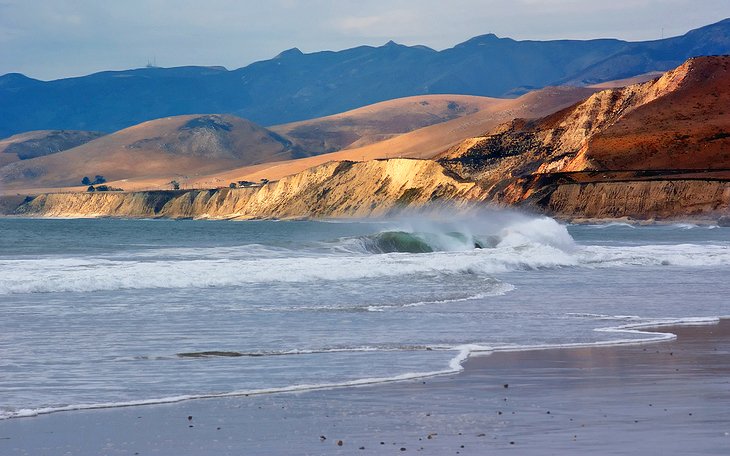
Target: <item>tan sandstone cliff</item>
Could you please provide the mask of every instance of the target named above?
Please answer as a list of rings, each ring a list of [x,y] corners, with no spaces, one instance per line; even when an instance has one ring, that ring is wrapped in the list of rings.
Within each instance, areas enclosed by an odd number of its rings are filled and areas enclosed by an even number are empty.
[[[383,216],[400,209],[447,201],[451,204],[458,204],[476,185],[462,180],[431,160],[393,159],[364,162],[331,162],[256,188],[174,191],[130,192],[61,193],[41,195],[19,207],[15,212],[20,215],[62,217],[119,217],[228,218],[356,217]]]

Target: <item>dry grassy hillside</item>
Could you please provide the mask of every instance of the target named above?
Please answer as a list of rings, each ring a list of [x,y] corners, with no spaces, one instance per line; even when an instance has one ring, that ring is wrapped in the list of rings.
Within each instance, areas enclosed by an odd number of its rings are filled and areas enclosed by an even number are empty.
[[[282,125],[268,128],[300,145],[308,155],[316,155],[363,146],[385,140],[401,134],[475,113],[488,108],[503,100],[493,98],[463,95],[424,95],[391,100],[330,116]]]
[[[103,133],[87,131],[59,130],[40,130],[19,134],[0,140],[0,167],[17,161],[30,159],[38,157],[52,154],[75,147],[103,136]]]
[[[298,149],[278,135],[241,118],[225,115],[189,115],[160,119],[143,123],[60,153],[15,163],[0,168],[0,183],[9,188],[21,188],[51,186],[55,187],[79,185],[83,176],[103,175],[110,181],[156,178],[162,182],[183,176],[193,176],[262,162],[289,159],[298,155]]]
[[[468,137],[487,131],[503,122],[518,116],[531,117],[543,116],[572,104],[595,92],[595,89],[571,87],[559,87],[539,90],[514,99],[495,100],[477,113],[426,127],[383,141],[366,146],[300,159],[260,165],[243,167],[203,177],[190,184],[199,187],[216,186],[238,180],[278,179],[333,160],[363,161],[395,157],[414,158],[431,158]]]
[[[598,169],[730,169],[730,57],[707,57],[692,60],[675,71],[687,71],[686,76],[679,87],[665,96],[641,106],[592,138],[585,153],[585,161],[594,163]]]
[[[730,94],[729,57],[707,57],[692,60],[652,81],[597,93],[578,104],[538,120],[518,119],[502,125],[487,135],[471,138],[438,157],[464,174],[477,175],[492,180],[523,176],[532,173],[682,169],[714,169],[730,167],[725,151],[730,147],[730,112],[726,112]]]

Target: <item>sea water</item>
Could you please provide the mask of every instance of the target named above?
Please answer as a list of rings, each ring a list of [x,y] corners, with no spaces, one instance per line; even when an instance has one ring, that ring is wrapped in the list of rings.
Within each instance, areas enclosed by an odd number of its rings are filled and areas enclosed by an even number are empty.
[[[252,394],[390,381],[457,372],[468,355],[508,349],[649,341],[668,337],[641,331],[641,326],[674,322],[704,323],[730,314],[730,229],[695,225],[633,226],[624,224],[565,226],[549,218],[494,212],[466,218],[434,217],[354,222],[269,221],[235,222],[228,221],[0,219],[0,419],[66,410],[178,401],[204,397]]]

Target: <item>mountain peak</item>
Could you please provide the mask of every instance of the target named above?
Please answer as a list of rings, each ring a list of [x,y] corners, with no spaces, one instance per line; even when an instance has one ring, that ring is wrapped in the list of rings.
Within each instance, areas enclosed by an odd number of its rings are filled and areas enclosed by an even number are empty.
[[[39,82],[38,80],[28,77],[20,73],[8,73],[4,75],[0,75],[0,87],[6,89],[18,88],[28,86]]]
[[[276,58],[293,57],[304,55],[304,54],[299,48],[295,47],[290,49],[289,49],[282,52],[275,57]]]
[[[514,42],[514,40],[510,38],[501,38],[493,33],[488,33],[488,34],[477,36],[470,39],[454,47],[459,48],[475,46],[494,45],[498,43]]]

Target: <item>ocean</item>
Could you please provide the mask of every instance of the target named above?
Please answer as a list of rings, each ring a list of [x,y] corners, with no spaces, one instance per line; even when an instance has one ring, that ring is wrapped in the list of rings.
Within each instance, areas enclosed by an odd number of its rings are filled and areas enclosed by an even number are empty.
[[[0,218],[0,419],[79,409],[164,403],[195,399],[366,384],[457,373],[466,356],[524,348],[648,342],[670,336],[642,331],[642,327],[674,323],[704,324],[730,315],[730,228],[684,224],[641,227],[618,223],[601,225],[563,225],[550,218],[495,211],[467,217],[436,216],[364,221],[230,221]]]

